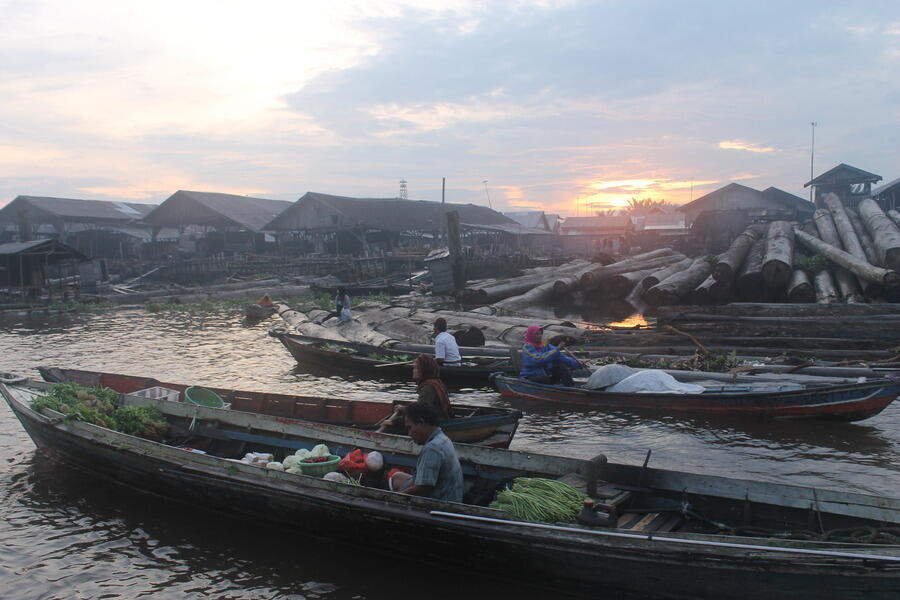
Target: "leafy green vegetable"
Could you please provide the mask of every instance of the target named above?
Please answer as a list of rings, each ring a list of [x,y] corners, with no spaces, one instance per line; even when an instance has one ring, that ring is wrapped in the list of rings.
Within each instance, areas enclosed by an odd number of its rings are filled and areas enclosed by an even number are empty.
[[[75,383],[68,382],[53,385],[47,395],[36,398],[31,402],[32,409],[38,411],[47,408],[63,414],[67,420],[78,420],[116,431],[157,441],[163,441],[168,430],[168,424],[162,412],[153,407],[117,407],[118,393],[108,388],[86,388]]]

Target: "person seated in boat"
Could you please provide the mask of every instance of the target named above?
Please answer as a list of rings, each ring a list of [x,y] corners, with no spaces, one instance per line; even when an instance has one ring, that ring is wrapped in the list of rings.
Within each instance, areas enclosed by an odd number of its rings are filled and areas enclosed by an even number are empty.
[[[435,358],[427,354],[420,354],[413,364],[413,379],[417,384],[418,402],[429,406],[436,414],[441,421],[450,419],[452,411],[448,391],[439,376],[439,367]],[[377,430],[383,433],[403,433],[404,429],[404,407],[398,407],[393,414],[384,420]]]
[[[338,287],[335,296],[335,311],[331,316],[338,318],[338,324],[352,319],[350,298],[344,287]]]
[[[559,384],[570,387],[575,385],[570,371],[581,367],[581,363],[576,359],[565,353],[565,341],[556,346],[543,342],[543,329],[536,324],[528,327],[525,333],[525,342],[521,354],[521,364],[520,377],[538,383]]]
[[[256,304],[263,307],[274,307],[274,304],[269,295],[265,294]]]
[[[418,457],[414,475],[402,472],[394,472],[389,479],[389,487],[392,491],[454,502],[462,502],[464,489],[462,469],[453,444],[440,428],[438,415],[428,404],[416,402],[406,407],[405,422],[409,435],[415,442],[423,447]]]
[[[460,364],[461,357],[458,345],[454,336],[447,332],[447,321],[443,318],[437,318],[434,323],[435,347],[435,360],[439,366],[455,366]]]

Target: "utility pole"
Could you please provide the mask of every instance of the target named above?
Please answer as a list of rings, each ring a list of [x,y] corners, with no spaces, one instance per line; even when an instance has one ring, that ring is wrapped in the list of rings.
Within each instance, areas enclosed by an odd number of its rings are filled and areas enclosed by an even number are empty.
[[[810,181],[814,180],[814,157],[815,135],[815,127],[817,126],[817,122],[812,121],[814,122],[810,122],[811,128],[811,152],[810,175]],[[815,186],[810,185],[810,203],[814,202],[814,190]]]
[[[444,176],[442,179],[442,204],[445,204],[445,187],[446,179]]]

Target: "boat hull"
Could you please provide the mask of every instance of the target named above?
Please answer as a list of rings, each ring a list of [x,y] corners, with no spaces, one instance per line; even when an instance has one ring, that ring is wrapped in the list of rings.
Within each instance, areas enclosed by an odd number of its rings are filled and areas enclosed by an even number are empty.
[[[252,467],[220,465],[223,461],[83,424],[55,422],[7,399],[8,403],[36,444],[49,455],[122,485],[201,508],[207,508],[274,523],[282,530],[289,527],[309,535],[349,543],[368,550],[381,549],[406,557],[485,572],[553,591],[565,590],[592,596],[624,592],[634,597],[675,599],[725,596],[738,600],[782,600],[895,599],[900,591],[900,566],[893,564],[873,566],[862,560],[843,565],[836,560],[791,560],[792,556],[717,550],[700,546],[691,549],[646,539],[603,537],[534,528],[526,523],[499,523],[441,517],[431,510],[454,511],[458,505],[345,486],[300,476],[288,481],[283,473],[269,472],[254,476]]]
[[[412,363],[408,360],[395,362],[370,358],[364,355],[374,353],[411,356],[411,353],[353,343],[329,341],[288,334],[274,334],[300,365],[313,365],[331,370],[337,370],[354,375],[390,379],[412,379]],[[513,372],[508,360],[498,358],[478,364],[464,364],[460,366],[443,366],[439,372],[443,380],[488,381],[492,374],[498,372]],[[355,354],[327,349],[320,345],[324,342],[335,346],[363,353]]]
[[[771,393],[754,392],[744,393],[664,394],[656,393],[616,393],[543,384],[516,377],[499,375],[493,378],[494,387],[506,397],[560,404],[612,409],[649,410],[665,413],[678,413],[683,412],[788,419],[828,419],[846,421],[856,421],[872,417],[886,408],[900,392],[900,386],[890,380],[880,380],[863,384],[836,385],[823,388]]]

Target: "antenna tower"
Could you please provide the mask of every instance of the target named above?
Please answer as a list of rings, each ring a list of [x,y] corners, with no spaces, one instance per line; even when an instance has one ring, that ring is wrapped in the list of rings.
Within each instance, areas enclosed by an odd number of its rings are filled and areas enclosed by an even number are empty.
[[[489,180],[483,180],[484,187],[487,200],[490,209],[491,208],[492,210],[492,206],[488,188],[487,184]]]
[[[407,180],[401,178],[400,183],[399,193],[398,198],[404,200],[408,200]]]

